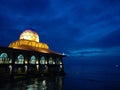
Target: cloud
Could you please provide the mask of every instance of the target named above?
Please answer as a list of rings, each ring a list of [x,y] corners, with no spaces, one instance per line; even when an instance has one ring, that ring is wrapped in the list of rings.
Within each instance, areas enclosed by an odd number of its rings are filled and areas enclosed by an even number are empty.
[[[86,48],[96,48],[96,47],[100,48],[104,47],[105,48],[109,47],[120,46],[119,41],[119,33],[118,31],[120,27],[119,22],[120,24],[120,12],[119,10],[120,6],[120,2],[117,0],[91,0],[93,1],[85,0],[56,0],[36,0],[38,1],[30,0],[11,0],[13,1],[7,0],[1,0],[0,3],[0,31],[0,35],[5,39],[0,39],[1,45],[4,46],[8,45],[10,42],[18,39],[21,32],[22,32],[27,28],[33,28],[40,36],[40,41],[42,41],[48,43],[51,48],[56,50],[57,51],[66,52],[66,50],[71,49],[76,50],[76,49],[80,50]],[[93,53],[93,55],[97,53],[98,54],[102,52],[100,51]],[[77,53],[80,54],[81,56],[81,53]],[[112,32],[117,32],[115,33]]]
[[[81,57],[79,56],[83,57],[96,56],[120,56],[120,47],[116,47],[112,48],[108,48],[106,49],[100,48],[90,48],[86,49],[74,50],[68,50],[68,53],[66,55],[70,56],[71,58],[71,56],[74,57]]]
[[[105,36],[99,40],[97,42],[97,46],[105,48],[106,47],[115,47],[116,45],[116,47],[120,46],[120,39],[119,41],[120,37],[120,28],[116,30],[115,30],[109,34]]]

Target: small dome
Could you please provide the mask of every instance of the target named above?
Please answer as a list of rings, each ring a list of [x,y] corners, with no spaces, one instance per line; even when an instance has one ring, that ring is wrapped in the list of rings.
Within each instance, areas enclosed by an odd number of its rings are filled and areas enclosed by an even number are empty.
[[[22,39],[34,41],[39,42],[39,35],[35,32],[31,30],[26,30],[20,35],[20,39]]]

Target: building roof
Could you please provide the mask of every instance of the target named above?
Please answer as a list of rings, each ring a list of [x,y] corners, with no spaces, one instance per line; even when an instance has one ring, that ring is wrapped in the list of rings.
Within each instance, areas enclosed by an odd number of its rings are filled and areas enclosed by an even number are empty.
[[[57,52],[50,50],[48,45],[45,43],[39,42],[39,37],[37,33],[31,30],[26,30],[20,35],[20,39],[16,41],[10,43],[9,46],[10,48],[17,49],[25,50],[30,51],[34,51],[42,53],[55,54],[65,56]]]
[[[42,53],[55,54],[65,56],[57,52],[53,51],[49,49],[42,48],[29,46],[25,45],[21,45],[17,47],[14,47],[14,49],[18,49],[30,51],[34,51]]]

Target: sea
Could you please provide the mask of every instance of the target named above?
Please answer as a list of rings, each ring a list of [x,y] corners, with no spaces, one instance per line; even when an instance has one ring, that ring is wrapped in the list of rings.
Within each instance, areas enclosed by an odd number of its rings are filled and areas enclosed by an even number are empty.
[[[46,77],[32,78],[20,80],[8,81],[0,81],[0,90],[120,90],[120,56],[114,56],[109,57],[99,57],[81,58],[81,56],[78,60],[78,58],[73,58],[69,57],[64,59],[63,61],[64,67],[64,71],[65,69],[66,75],[64,76],[52,76]]]

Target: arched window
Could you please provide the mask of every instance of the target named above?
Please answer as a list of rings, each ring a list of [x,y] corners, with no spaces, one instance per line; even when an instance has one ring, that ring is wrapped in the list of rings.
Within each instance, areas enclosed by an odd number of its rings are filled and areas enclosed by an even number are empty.
[[[24,64],[24,56],[20,54],[17,59],[17,64]]]
[[[2,53],[0,56],[0,63],[9,63],[8,57],[7,53]]]
[[[53,60],[51,56],[49,59],[49,64],[53,64]]]
[[[35,64],[36,60],[36,58],[33,54],[33,56],[31,56],[30,60],[30,64]]]
[[[45,64],[45,57],[43,55],[40,60],[40,64]]]

